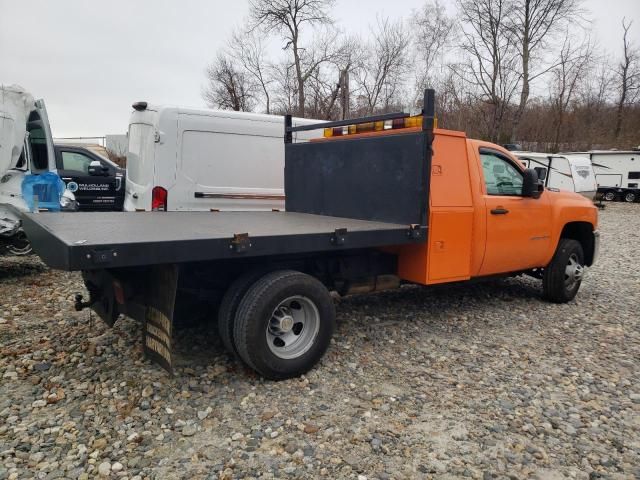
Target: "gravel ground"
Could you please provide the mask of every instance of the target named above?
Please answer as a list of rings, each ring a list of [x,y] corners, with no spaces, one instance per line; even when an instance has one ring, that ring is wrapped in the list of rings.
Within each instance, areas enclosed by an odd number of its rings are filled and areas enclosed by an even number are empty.
[[[203,329],[183,332],[178,338],[179,366],[173,379],[142,357],[140,327],[131,320],[120,320],[112,330],[87,312],[72,312],[72,295],[82,289],[79,275],[50,271],[36,259],[0,258],[0,478],[92,478],[96,476],[131,479],[216,478],[350,478],[359,479],[453,478],[622,479],[640,478],[640,331],[637,312],[640,300],[640,271],[637,266],[640,224],[640,205],[610,204],[600,217],[603,242],[600,260],[590,271],[575,301],[563,306],[541,302],[538,281],[523,278],[441,289],[410,287],[388,293],[344,299],[338,303],[338,330],[331,348],[322,363],[305,377],[276,383],[264,381],[228,358],[216,336]]]

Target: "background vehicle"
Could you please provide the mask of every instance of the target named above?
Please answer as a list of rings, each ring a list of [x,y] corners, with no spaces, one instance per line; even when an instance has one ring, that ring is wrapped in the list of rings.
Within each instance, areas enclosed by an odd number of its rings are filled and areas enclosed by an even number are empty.
[[[125,211],[165,210],[170,211],[251,210],[284,209],[283,171],[284,165],[284,147],[282,143],[282,131],[283,117],[250,113],[149,105],[145,102],[137,102],[130,118],[127,161],[127,175],[124,207]],[[295,119],[296,125],[311,124],[313,120]],[[299,139],[310,138],[303,131]]]
[[[588,156],[592,162],[598,188],[598,195],[605,200],[609,201],[620,200],[628,202],[635,202],[640,200],[640,151],[595,150],[587,152],[562,154],[570,158],[577,156]]]
[[[74,193],[81,211],[119,211],[123,209],[124,199],[126,170],[89,149],[78,145],[62,144],[55,144],[56,165],[59,174],[66,185],[68,190]]]
[[[64,194],[64,187],[56,173],[53,144],[44,100],[36,100],[20,86],[0,86],[0,250],[15,255],[23,255],[31,252],[31,247],[21,226],[20,213],[43,208],[55,211],[62,209],[74,210],[76,206],[74,196],[70,193]],[[26,198],[24,192],[29,192]]]
[[[312,368],[328,348],[335,324],[335,311],[329,290],[344,294],[369,292],[398,286],[403,282],[428,285],[465,281],[475,278],[526,273],[542,279],[543,297],[554,302],[569,302],[577,293],[586,267],[594,262],[598,252],[597,207],[576,193],[545,190],[533,169],[527,169],[505,149],[487,142],[467,139],[463,132],[434,129],[434,91],[426,91],[424,116],[390,114],[361,119],[295,127],[288,116],[285,128],[285,170],[286,212],[161,212],[142,215],[116,213],[45,216],[26,214],[25,226],[37,241],[34,246],[45,262],[56,269],[82,270],[90,299],[77,298],[76,308],[92,307],[110,326],[124,313],[145,323],[145,352],[168,368],[172,366],[172,331],[176,323],[199,312],[210,320],[214,310],[211,300],[222,294],[217,316],[219,332],[227,349],[263,376],[274,380],[296,376]],[[309,142],[293,143],[293,134],[325,127],[325,137]],[[56,244],[46,249],[42,243],[55,236]]]
[[[597,186],[594,171],[588,156],[571,155],[573,156],[555,155],[543,153],[517,151],[513,152],[524,165],[527,168],[533,168],[537,170],[540,178],[544,178],[545,186],[549,188],[554,188],[565,191],[574,191],[594,201],[596,194]]]
[[[522,151],[522,146],[519,144],[510,143],[508,144],[503,144],[502,147],[509,151]]]

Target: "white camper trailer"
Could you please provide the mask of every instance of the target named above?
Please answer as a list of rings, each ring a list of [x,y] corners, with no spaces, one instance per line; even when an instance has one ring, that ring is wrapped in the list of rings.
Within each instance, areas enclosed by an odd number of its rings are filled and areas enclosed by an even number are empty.
[[[134,104],[128,132],[127,175],[124,211],[166,210],[171,211],[252,210],[284,209],[284,143],[283,139],[284,117],[251,113],[148,105],[145,101]],[[294,125],[318,123],[317,120],[294,119]],[[300,132],[297,140],[304,140],[313,135]]]
[[[545,177],[545,186],[549,188],[553,188],[566,191],[573,191],[593,200],[596,194],[596,179],[589,157],[577,155],[569,156],[562,154],[553,154],[518,151],[514,153],[526,168],[535,168],[538,172],[540,178]]]
[[[596,150],[587,152],[565,154],[570,158],[577,156],[588,156],[593,166],[598,187],[598,194],[607,201],[620,200],[628,202],[635,202],[640,200],[640,150],[623,151],[611,150]]]

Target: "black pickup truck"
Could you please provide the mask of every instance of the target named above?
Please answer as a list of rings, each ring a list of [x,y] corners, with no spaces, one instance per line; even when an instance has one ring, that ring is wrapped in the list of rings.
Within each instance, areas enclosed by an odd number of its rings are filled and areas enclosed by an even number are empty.
[[[114,163],[85,147],[74,145],[55,144],[56,166],[60,176],[67,186],[68,190],[74,193],[81,211],[122,211],[124,202],[126,171]]]

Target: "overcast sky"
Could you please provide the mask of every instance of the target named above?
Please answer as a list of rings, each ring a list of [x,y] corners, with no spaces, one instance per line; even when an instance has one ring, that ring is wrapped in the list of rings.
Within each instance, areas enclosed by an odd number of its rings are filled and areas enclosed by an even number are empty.
[[[200,94],[204,83],[204,69],[225,42],[234,26],[239,25],[247,14],[247,0],[135,0],[111,0],[107,2],[80,0],[0,0],[0,83],[21,85],[37,97],[45,99],[54,135],[58,137],[93,136],[126,132],[131,103],[138,100],[160,103],[200,107],[205,105]],[[633,38],[640,45],[640,0],[586,0],[585,5],[594,21],[591,27],[603,48],[618,55],[621,35],[620,22],[623,16],[634,19]],[[406,17],[424,0],[337,0],[333,15],[342,29],[349,32],[366,34],[369,24],[375,23],[377,14],[393,18]],[[454,0],[441,0],[450,9]]]

